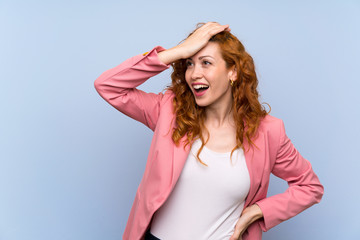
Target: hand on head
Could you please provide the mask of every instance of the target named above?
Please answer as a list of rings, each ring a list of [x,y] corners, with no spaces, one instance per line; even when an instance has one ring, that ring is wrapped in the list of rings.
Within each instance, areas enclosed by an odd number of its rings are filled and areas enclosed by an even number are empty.
[[[223,31],[230,31],[229,25],[221,25],[216,22],[208,22],[199,28],[195,30],[192,34],[179,45],[167,50],[163,51],[159,53],[159,58],[163,63],[168,64],[180,59],[186,59],[194,55],[204,47],[209,41],[211,37]]]
[[[185,41],[178,46],[182,50],[183,54],[182,58],[185,59],[190,57],[194,55],[203,48],[207,44],[211,37],[223,31],[230,31],[229,25],[220,25],[219,23],[215,22],[209,22],[194,31]]]

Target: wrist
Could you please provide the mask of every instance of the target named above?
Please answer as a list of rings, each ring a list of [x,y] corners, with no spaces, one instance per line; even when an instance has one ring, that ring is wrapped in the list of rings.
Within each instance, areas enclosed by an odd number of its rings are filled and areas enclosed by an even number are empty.
[[[263,216],[262,210],[260,208],[257,204],[253,204],[251,207],[253,208],[253,216],[256,220],[262,218]]]
[[[243,214],[245,215],[245,214],[249,216],[252,220],[252,222],[257,220],[263,217],[263,214],[260,208],[257,204],[254,204],[250,206],[245,209]]]
[[[158,56],[161,62],[165,63],[167,65],[172,63],[182,58],[182,52],[180,48],[177,47],[179,46],[175,46],[175,47],[165,50],[159,53],[158,52]]]

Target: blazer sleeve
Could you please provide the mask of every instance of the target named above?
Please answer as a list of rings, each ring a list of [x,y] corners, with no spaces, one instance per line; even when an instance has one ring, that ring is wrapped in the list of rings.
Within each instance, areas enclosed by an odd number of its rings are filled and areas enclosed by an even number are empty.
[[[103,73],[96,79],[94,84],[97,91],[105,101],[106,101],[118,110],[128,116],[144,124],[154,131],[160,111],[160,103],[164,93],[154,94],[156,93],[147,93],[135,88],[151,77],[156,75],[168,68],[170,66],[161,62],[158,57],[158,52],[165,50],[163,47],[157,46],[148,53],[132,57],[114,68],[108,70]]]
[[[264,220],[259,222],[260,226],[264,232],[278,224],[298,214],[316,203],[319,203],[324,193],[324,189],[317,176],[314,172],[309,161],[302,157],[285,133],[285,129],[283,121],[281,121],[280,132],[280,140],[275,162],[272,169],[272,173],[276,176],[288,181],[288,189],[283,193],[272,196],[261,200],[256,203],[263,212]]]

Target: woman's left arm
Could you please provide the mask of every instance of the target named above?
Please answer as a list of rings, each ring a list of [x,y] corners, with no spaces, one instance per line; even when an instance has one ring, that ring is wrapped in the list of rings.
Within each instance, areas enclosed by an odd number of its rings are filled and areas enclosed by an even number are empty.
[[[282,120],[281,122],[280,131],[280,142],[272,172],[276,176],[283,179],[288,182],[288,189],[283,193],[272,196],[261,200],[255,203],[260,207],[263,214],[264,221],[260,221],[260,225],[263,231],[266,231],[278,224],[298,214],[313,205],[320,202],[324,192],[324,189],[317,176],[314,172],[309,161],[302,157],[285,133],[285,128]]]
[[[316,203],[320,202],[324,192],[324,189],[317,176],[312,169],[310,162],[303,158],[286,135],[283,122],[281,120],[279,146],[274,164],[273,163],[272,173],[276,176],[281,178],[288,182],[289,188],[283,193],[279,194],[263,199],[248,207],[244,210],[236,225],[234,233],[230,240],[240,239],[243,233],[251,223],[261,218],[263,218],[259,223],[263,231],[267,231],[278,224],[298,214]]]

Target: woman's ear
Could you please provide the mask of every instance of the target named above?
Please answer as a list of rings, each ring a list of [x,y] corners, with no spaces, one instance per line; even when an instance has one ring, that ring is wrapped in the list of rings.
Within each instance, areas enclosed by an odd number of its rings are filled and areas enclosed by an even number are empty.
[[[229,79],[232,79],[233,81],[237,80],[237,74],[236,67],[235,65],[231,67],[229,73]]]

